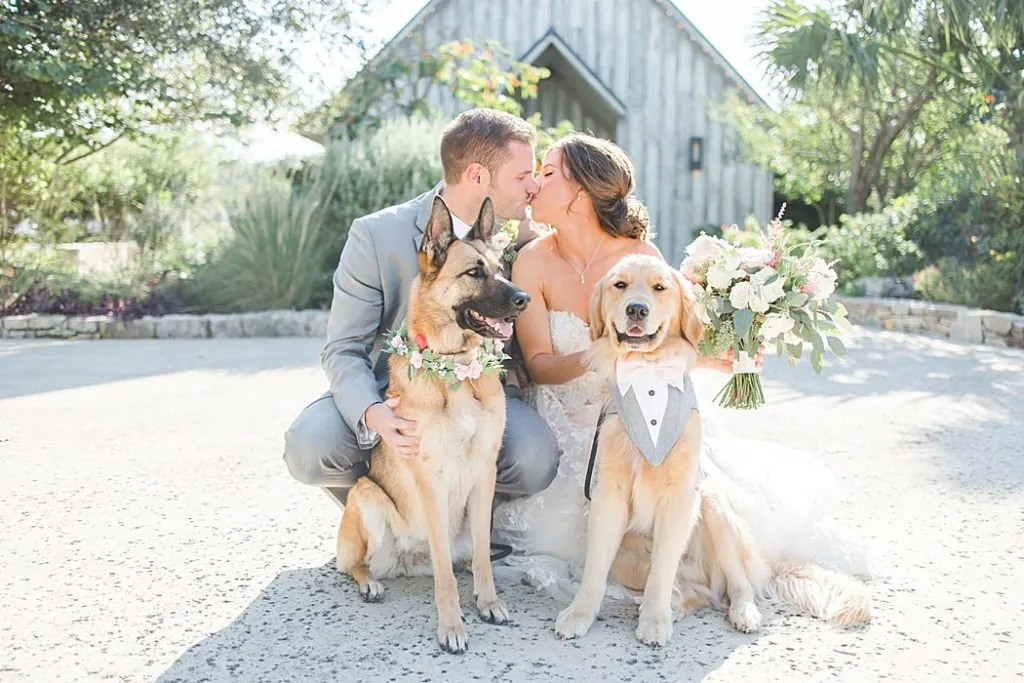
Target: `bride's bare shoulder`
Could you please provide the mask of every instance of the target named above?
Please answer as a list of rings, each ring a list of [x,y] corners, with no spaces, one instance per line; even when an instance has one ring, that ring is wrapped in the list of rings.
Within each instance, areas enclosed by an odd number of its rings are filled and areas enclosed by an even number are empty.
[[[544,258],[552,254],[553,247],[554,243],[553,239],[554,233],[544,233],[533,239],[521,248],[518,253],[517,259],[525,257],[531,260],[535,260]]]
[[[649,255],[664,259],[663,255],[655,244],[651,242],[636,240],[636,244],[630,253],[635,254]]]
[[[518,251],[513,267],[513,274],[517,272],[535,272],[543,268],[553,255],[553,242],[551,234],[544,234],[530,241]]]

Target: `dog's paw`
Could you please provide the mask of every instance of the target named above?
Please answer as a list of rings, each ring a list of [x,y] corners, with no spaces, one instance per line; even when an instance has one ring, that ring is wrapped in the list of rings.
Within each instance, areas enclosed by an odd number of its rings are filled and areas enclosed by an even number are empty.
[[[380,602],[383,600],[384,592],[384,588],[382,584],[375,580],[370,580],[367,584],[359,586],[359,592],[364,602]]]
[[[662,646],[666,644],[672,635],[673,630],[671,614],[655,615],[648,613],[641,612],[638,627],[636,633],[637,638],[642,642],[651,646]]]
[[[744,633],[751,633],[755,632],[760,628],[761,622],[761,616],[759,611],[754,603],[750,601],[733,603],[730,607],[728,613],[728,622],[737,630]]]
[[[557,637],[565,639],[570,639],[580,637],[586,634],[593,623],[595,616],[591,614],[587,614],[576,610],[571,606],[561,612],[556,619],[555,632]]]
[[[442,649],[448,653],[459,654],[466,652],[468,648],[468,637],[461,620],[453,625],[447,625],[441,624],[438,629],[438,641]]]
[[[478,598],[477,607],[480,616],[483,621],[493,624],[504,624],[508,622],[509,618],[509,613],[503,602],[499,598],[486,603]]]

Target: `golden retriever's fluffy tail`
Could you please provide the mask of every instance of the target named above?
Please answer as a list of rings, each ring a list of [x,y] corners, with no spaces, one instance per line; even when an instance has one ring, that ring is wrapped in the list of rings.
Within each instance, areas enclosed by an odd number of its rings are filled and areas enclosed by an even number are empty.
[[[858,626],[870,622],[870,599],[866,587],[855,579],[814,565],[801,565],[784,562],[776,562],[771,564],[771,576],[766,587],[768,594],[812,616],[842,627]]]

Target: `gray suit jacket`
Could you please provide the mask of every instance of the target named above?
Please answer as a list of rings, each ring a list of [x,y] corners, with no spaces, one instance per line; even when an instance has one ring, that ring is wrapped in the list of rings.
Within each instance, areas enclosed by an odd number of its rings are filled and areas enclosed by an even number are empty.
[[[322,367],[328,379],[332,396],[345,423],[358,435],[360,421],[368,406],[380,401],[388,380],[387,355],[381,352],[385,331],[398,329],[406,315],[410,287],[418,272],[417,253],[438,186],[404,204],[387,208],[353,221],[333,279],[334,291],[327,332],[327,343],[321,354]]]

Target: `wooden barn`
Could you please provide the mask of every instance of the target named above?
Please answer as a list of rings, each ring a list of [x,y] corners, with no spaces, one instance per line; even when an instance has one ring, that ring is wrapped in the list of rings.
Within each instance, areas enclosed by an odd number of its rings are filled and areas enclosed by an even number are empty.
[[[773,184],[771,173],[740,158],[735,130],[713,120],[708,107],[731,89],[750,102],[765,102],[670,0],[430,0],[370,64],[395,53],[412,55],[454,39],[499,40],[518,60],[550,68],[552,76],[541,82],[538,99],[526,101],[527,115],[539,110],[547,126],[568,118],[578,128],[614,140],[633,157],[638,173],[638,195],[650,208],[659,247],[670,261],[678,263],[691,237],[702,227],[743,222],[751,214],[763,223],[772,218]],[[468,106],[442,88],[434,87],[428,96],[430,105],[451,117]]]

